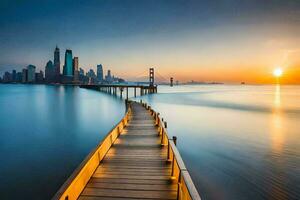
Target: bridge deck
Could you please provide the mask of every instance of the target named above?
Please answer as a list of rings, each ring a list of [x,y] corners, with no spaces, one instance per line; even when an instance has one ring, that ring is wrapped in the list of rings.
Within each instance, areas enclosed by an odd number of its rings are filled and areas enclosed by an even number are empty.
[[[129,199],[176,199],[177,195],[177,183],[170,181],[171,165],[166,162],[167,152],[167,147],[160,146],[160,138],[153,118],[147,110],[139,104],[132,102],[132,112],[131,119],[127,127],[123,131],[120,136],[115,142],[99,165],[79,197],[80,200],[103,199],[120,199],[124,200]]]

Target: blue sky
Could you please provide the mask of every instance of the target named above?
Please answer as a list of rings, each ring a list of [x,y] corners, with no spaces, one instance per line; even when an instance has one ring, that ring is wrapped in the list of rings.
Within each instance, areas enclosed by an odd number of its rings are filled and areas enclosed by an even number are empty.
[[[206,0],[191,1],[187,0],[168,0],[164,1],[156,0],[132,0],[64,1],[46,0],[42,1],[28,0],[5,0],[0,2],[0,72],[13,68],[20,69],[31,63],[43,70],[47,60],[53,59],[53,50],[57,44],[61,50],[61,60],[63,61],[65,48],[73,49],[73,54],[79,57],[80,66],[86,69],[93,67],[100,63],[123,76],[132,76],[146,70],[150,66],[157,66],[162,74],[166,74],[175,67],[174,76],[185,69],[205,72],[212,79],[207,71],[233,66],[237,66],[241,61],[249,59],[249,55],[253,54],[253,43],[257,42],[258,52],[276,55],[273,51],[261,50],[260,44],[265,42],[276,41],[275,43],[283,43],[285,49],[292,51],[297,50],[300,20],[300,1],[283,0],[218,0],[214,1]],[[248,48],[249,52],[237,55],[239,62],[235,63],[231,55],[244,48]],[[224,59],[224,65],[219,62],[210,62],[215,58]],[[198,78],[190,77],[188,74],[181,79]],[[274,62],[285,62],[276,57]],[[274,48],[283,48],[276,44]],[[206,79],[202,75],[198,79]],[[262,65],[268,64],[257,62]]]

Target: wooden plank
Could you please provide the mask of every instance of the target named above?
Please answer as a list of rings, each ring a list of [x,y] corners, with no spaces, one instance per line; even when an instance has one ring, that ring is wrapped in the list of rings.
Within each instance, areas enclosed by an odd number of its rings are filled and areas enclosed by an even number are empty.
[[[172,191],[150,191],[130,190],[125,190],[109,189],[89,188],[88,187],[83,190],[82,195],[91,196],[110,197],[116,197],[135,198],[139,198],[146,199],[150,198],[155,199],[176,199],[177,195],[177,193]]]
[[[153,180],[168,180],[170,179],[170,175],[169,174],[161,175],[145,175],[139,174],[135,175],[117,174],[105,174],[99,173],[101,174],[96,173],[91,177],[100,178],[109,178],[114,179],[112,178],[119,179],[136,179]]]
[[[176,191],[177,189],[177,185],[173,184],[156,185],[146,184],[121,184],[107,183],[92,182],[88,183],[86,187],[93,188],[112,189],[132,190],[143,190],[154,191],[152,190],[159,191]]]
[[[83,196],[83,195],[79,197],[79,200],[144,200],[140,198],[124,198],[120,197],[122,198],[114,197],[105,197],[89,196]],[[153,199],[146,199],[149,200],[155,200]]]
[[[100,171],[107,172],[136,172],[138,173],[139,171],[146,172],[155,172],[162,171],[167,172],[171,170],[171,167],[161,168],[119,168],[103,167],[101,166],[96,169],[96,173],[97,171],[102,172]]]
[[[145,184],[156,185],[160,185],[173,184],[172,180],[168,179],[169,180],[158,180],[152,179],[154,180],[140,179],[120,179],[102,178],[98,178],[92,177],[89,182],[98,182],[107,183],[124,184]]]
[[[114,170],[98,170],[94,173],[112,174],[116,174],[117,175],[121,174],[132,175],[138,174],[143,175],[160,175],[171,174],[171,169],[168,170],[142,170],[144,171],[140,170],[118,170],[120,171]]]

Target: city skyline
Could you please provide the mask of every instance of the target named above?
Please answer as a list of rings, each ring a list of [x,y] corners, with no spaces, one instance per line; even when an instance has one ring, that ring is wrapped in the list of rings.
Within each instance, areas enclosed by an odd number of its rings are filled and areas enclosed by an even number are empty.
[[[98,62],[113,69],[122,77],[129,79],[151,67],[155,67],[164,76],[170,76],[177,80],[213,81],[238,83],[242,81],[249,83],[274,83],[273,70],[278,67],[284,68],[284,72],[281,78],[281,83],[300,83],[300,40],[298,36],[300,32],[300,2],[291,0],[283,1],[229,1],[171,1],[158,1],[105,1],[91,1],[87,2],[73,1],[45,1],[42,6],[33,0],[24,2],[16,1],[1,1],[0,24],[1,28],[0,73],[16,68],[18,70],[29,64],[34,64],[39,71],[53,55],[48,51],[56,44],[63,48],[76,50],[72,54],[80,56],[80,66],[87,71],[91,66],[95,71]],[[61,58],[61,64],[65,63]]]
[[[103,69],[102,64],[98,64],[96,74],[93,69],[89,69],[86,73],[79,65],[79,57],[75,56],[73,57],[71,49],[66,49],[65,53],[65,57],[64,64],[61,70],[60,59],[60,49],[56,45],[54,52],[53,61],[50,59],[46,64],[43,70],[38,71],[35,65],[30,64],[18,71],[14,69],[4,72],[3,76],[0,76],[0,83],[20,83],[43,84],[100,84],[124,83],[125,80],[116,76],[112,74],[110,69],[107,69],[107,75],[103,78]]]

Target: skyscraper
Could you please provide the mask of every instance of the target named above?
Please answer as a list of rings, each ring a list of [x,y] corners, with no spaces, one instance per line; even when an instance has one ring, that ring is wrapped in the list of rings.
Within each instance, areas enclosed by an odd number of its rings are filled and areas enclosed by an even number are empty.
[[[97,78],[98,82],[102,82],[103,80],[103,68],[101,64],[97,65]]]
[[[42,70],[41,69],[39,73],[35,73],[35,79],[37,83],[43,83],[44,79],[44,74]]]
[[[54,78],[55,83],[56,82],[60,82],[60,51],[58,47],[56,46],[54,53],[54,76],[53,74]]]
[[[84,71],[81,67],[79,70],[79,80],[81,83],[85,83],[85,77],[86,79]]]
[[[36,67],[33,65],[28,65],[27,68],[28,72],[27,70],[28,75],[27,80],[29,82],[35,82],[35,73]]]
[[[81,68],[80,67],[79,74],[80,76],[84,76],[84,70]]]
[[[22,82],[25,83],[27,82],[28,78],[28,70],[27,69],[23,69],[22,72]]]
[[[67,49],[65,53],[65,63],[63,69],[63,75],[66,77],[73,77],[73,65],[72,50],[68,49]]]
[[[111,70],[109,70],[108,69],[107,74],[105,78],[105,80],[109,83],[113,82],[112,81]]]
[[[12,74],[8,72],[5,72],[4,76],[3,77],[3,82],[11,82],[12,80]]]
[[[74,77],[74,81],[78,82],[76,81],[80,80],[78,78],[79,74],[78,67],[79,64],[78,57],[74,57],[73,62],[73,67]]]
[[[45,68],[45,78],[46,82],[56,82],[55,66],[54,68],[53,64],[51,60],[49,60],[46,65]]]
[[[17,81],[17,75],[16,70],[13,70],[12,73],[12,81],[15,82]]]
[[[17,82],[22,82],[22,78],[23,74],[22,72],[17,72]]]

